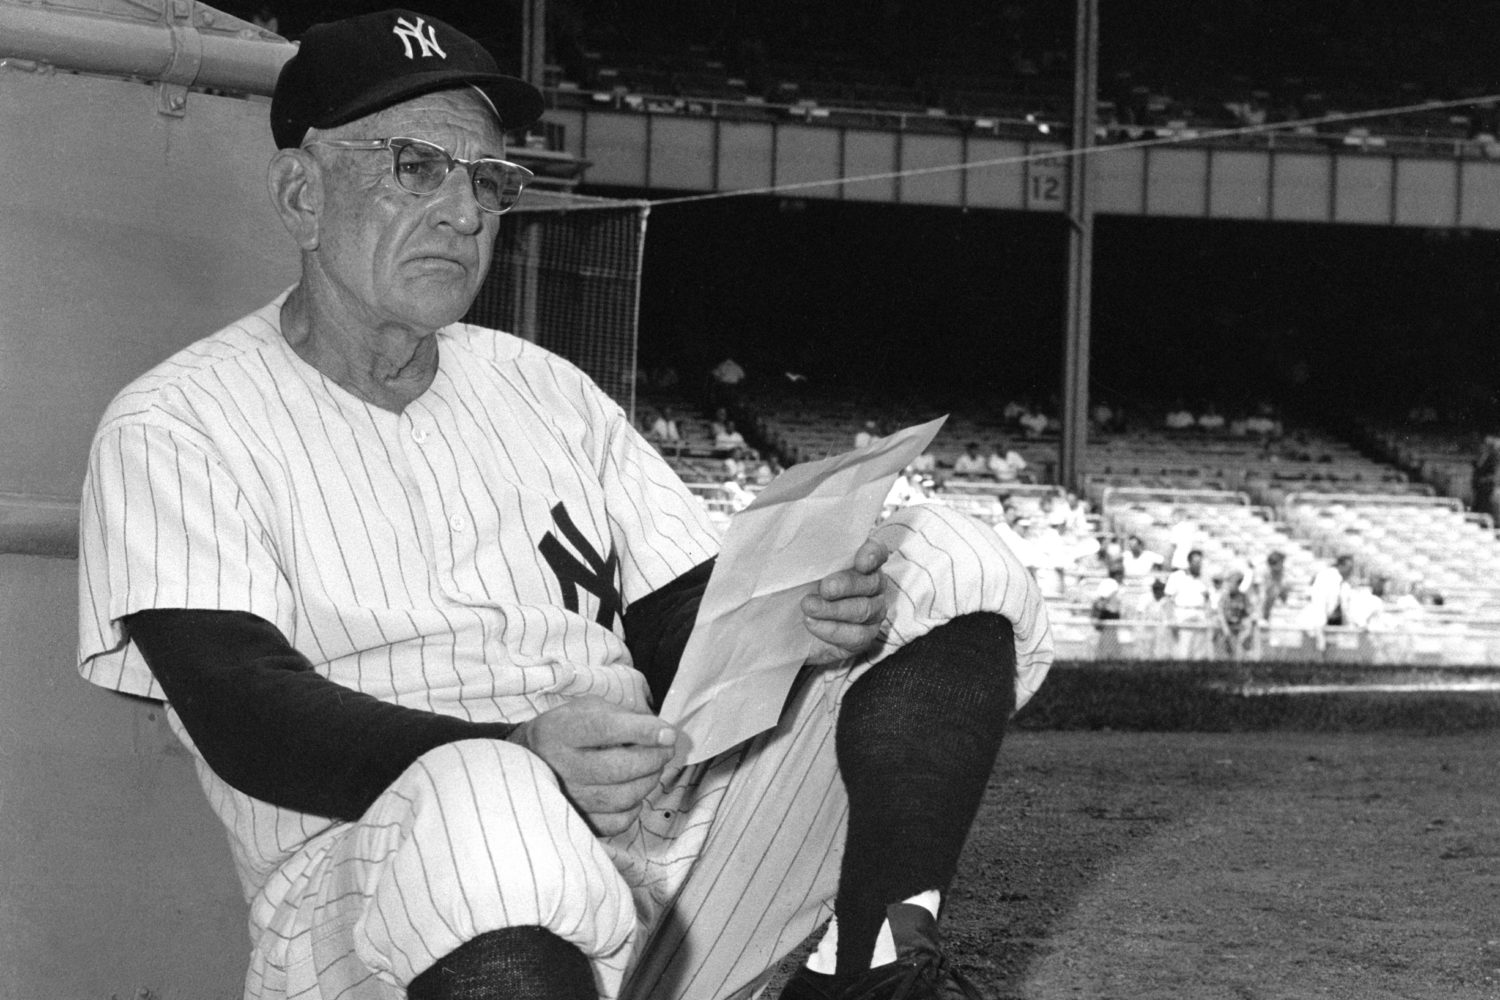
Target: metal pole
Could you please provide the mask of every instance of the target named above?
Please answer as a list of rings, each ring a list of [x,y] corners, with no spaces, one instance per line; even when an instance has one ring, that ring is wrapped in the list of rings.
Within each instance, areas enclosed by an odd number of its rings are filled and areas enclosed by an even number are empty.
[[[170,79],[182,84],[248,94],[271,95],[281,65],[296,51],[295,45],[205,7],[187,7],[194,16],[178,21],[128,21],[75,10],[0,3],[0,59],[30,60],[69,70],[158,81]]]
[[[1066,335],[1063,380],[1062,436],[1060,441],[1058,481],[1070,490],[1082,490],[1081,474],[1089,423],[1089,400],[1090,312],[1093,240],[1093,207],[1089,189],[1090,159],[1086,151],[1093,145],[1097,98],[1098,0],[1076,0],[1075,71],[1072,136],[1067,211],[1070,229]]]
[[[546,0],[522,0],[523,13],[522,36],[523,51],[521,78],[542,90],[545,85]]]

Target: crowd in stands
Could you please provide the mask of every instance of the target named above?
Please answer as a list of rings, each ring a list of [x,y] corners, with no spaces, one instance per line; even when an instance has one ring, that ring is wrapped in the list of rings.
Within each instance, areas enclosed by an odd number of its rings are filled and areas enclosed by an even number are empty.
[[[1210,400],[1130,413],[1112,402],[1094,408],[1080,491],[1075,494],[1056,486],[1057,421],[1032,399],[973,405],[952,413],[931,447],[894,481],[886,510],[916,503],[950,504],[991,524],[1035,576],[1050,601],[1061,656],[1238,660],[1320,658],[1384,662],[1480,663],[1500,661],[1500,543],[1492,517],[1336,435],[1288,420],[1268,402],[1224,409]],[[879,407],[833,393],[761,387],[742,377],[715,408],[648,390],[640,424],[723,524],[785,465],[838,453],[940,413],[916,399]],[[1469,471],[1493,477],[1500,464],[1500,438],[1487,439],[1482,457],[1467,457]],[[1021,422],[1039,416],[1033,433]]]

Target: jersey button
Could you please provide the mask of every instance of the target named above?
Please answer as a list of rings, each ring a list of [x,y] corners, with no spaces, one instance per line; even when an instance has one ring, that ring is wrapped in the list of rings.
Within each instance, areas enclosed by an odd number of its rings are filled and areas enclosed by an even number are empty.
[[[466,531],[467,523],[464,517],[454,514],[450,519],[449,523],[453,531],[458,532]]]
[[[428,432],[424,429],[420,427],[413,427],[411,434],[413,440],[420,444],[425,443],[428,438]]]

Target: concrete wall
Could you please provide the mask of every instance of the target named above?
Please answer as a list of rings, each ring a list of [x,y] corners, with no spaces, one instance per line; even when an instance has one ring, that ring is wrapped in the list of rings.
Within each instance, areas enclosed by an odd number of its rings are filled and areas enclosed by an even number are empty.
[[[6,197],[0,201],[0,421],[6,446],[0,450],[0,491],[77,498],[92,430],[106,403],[122,385],[167,355],[261,304],[295,279],[296,251],[272,210],[264,179],[271,150],[266,103],[193,94],[182,119],[159,114],[153,87],[140,82],[0,67],[0,174],[6,178]]]
[[[789,196],[970,208],[1059,212],[1066,209],[1069,179],[1065,147],[1051,139],[1005,139],[975,134],[953,134],[655,113],[569,106],[548,111],[547,120],[562,129],[567,152],[592,162],[584,180],[591,185],[682,191],[741,191],[783,186]],[[1327,147],[1292,136],[1265,148],[1103,145],[1088,158],[1096,210],[1102,214],[1398,226],[1500,228],[1500,160],[1463,158],[1450,154]]]
[[[79,678],[72,663],[76,625],[76,562],[70,559],[0,554],[0,1000],[134,1000],[144,989],[152,1000],[223,1000],[239,996],[248,953],[247,912],[231,863],[227,838],[201,792],[186,752],[168,730],[161,706],[94,688]]]
[[[75,671],[76,562],[68,556],[88,443],[102,408],[124,383],[166,355],[264,302],[295,278],[296,252],[270,208],[263,176],[272,149],[265,103],[191,93],[184,116],[162,115],[150,84],[0,64],[0,169],[7,183],[0,211],[0,560],[0,1000],[216,1000],[239,996],[248,952],[246,913],[224,833],[208,808],[185,753],[167,730],[160,706],[95,689]]]

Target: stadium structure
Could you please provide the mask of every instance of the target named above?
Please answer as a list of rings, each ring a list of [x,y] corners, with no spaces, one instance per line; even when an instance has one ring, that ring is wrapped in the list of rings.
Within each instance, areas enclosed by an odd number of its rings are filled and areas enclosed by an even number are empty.
[[[1500,154],[1492,105],[1406,93],[1359,108],[1327,94],[1278,113],[1278,96],[1247,85],[1225,99],[1195,104],[1110,80],[1082,120],[1069,87],[1042,87],[1047,56],[1006,81],[963,68],[895,83],[853,62],[754,63],[754,75],[712,50],[623,39],[550,62],[534,22],[517,69],[543,86],[550,110],[513,151],[541,180],[506,224],[495,266],[470,318],[532,338],[576,361],[649,429],[654,414],[675,411],[680,438],[662,451],[721,524],[755,493],[757,472],[846,450],[869,419],[886,429],[948,413],[920,501],[953,505],[1015,535],[1048,595],[1060,659],[1116,662],[1230,658],[1212,612],[1173,621],[1149,606],[1151,575],[1127,578],[1107,619],[1095,611],[1114,557],[1132,535],[1168,561],[1185,545],[1202,550],[1209,577],[1258,571],[1273,550],[1285,554],[1285,592],[1235,657],[1348,681],[1373,668],[1400,668],[1407,677],[1500,663],[1500,549],[1490,497],[1474,493],[1484,428],[1371,419],[1333,431],[1269,404],[1169,428],[1165,412],[1134,413],[1126,424],[1088,404],[1086,267],[1056,328],[1084,353],[1047,381],[1074,391],[1058,408],[1033,398],[1029,430],[1010,396],[894,400],[874,411],[868,397],[782,382],[731,386],[665,378],[640,362],[638,325],[652,209],[663,201],[712,195],[918,206],[945,211],[1069,217],[1077,228],[1094,215],[1480,231],[1500,229]],[[190,0],[0,0],[0,123],[11,191],[0,213],[0,410],[8,433],[0,462],[0,642],[8,667],[0,712],[0,915],[0,996],[214,997],[237,995],[244,905],[223,861],[222,836],[158,707],[85,688],[74,675],[76,500],[92,425],[116,389],[163,356],[258,305],[294,280],[264,189],[266,96],[293,43],[266,23]],[[1309,617],[1315,573],[1339,554],[1352,555],[1364,617],[1333,627]],[[1010,442],[1027,468],[1002,478],[958,473],[966,443]],[[714,422],[733,419],[747,444],[716,441]],[[546,5],[522,4],[533,23]]]

